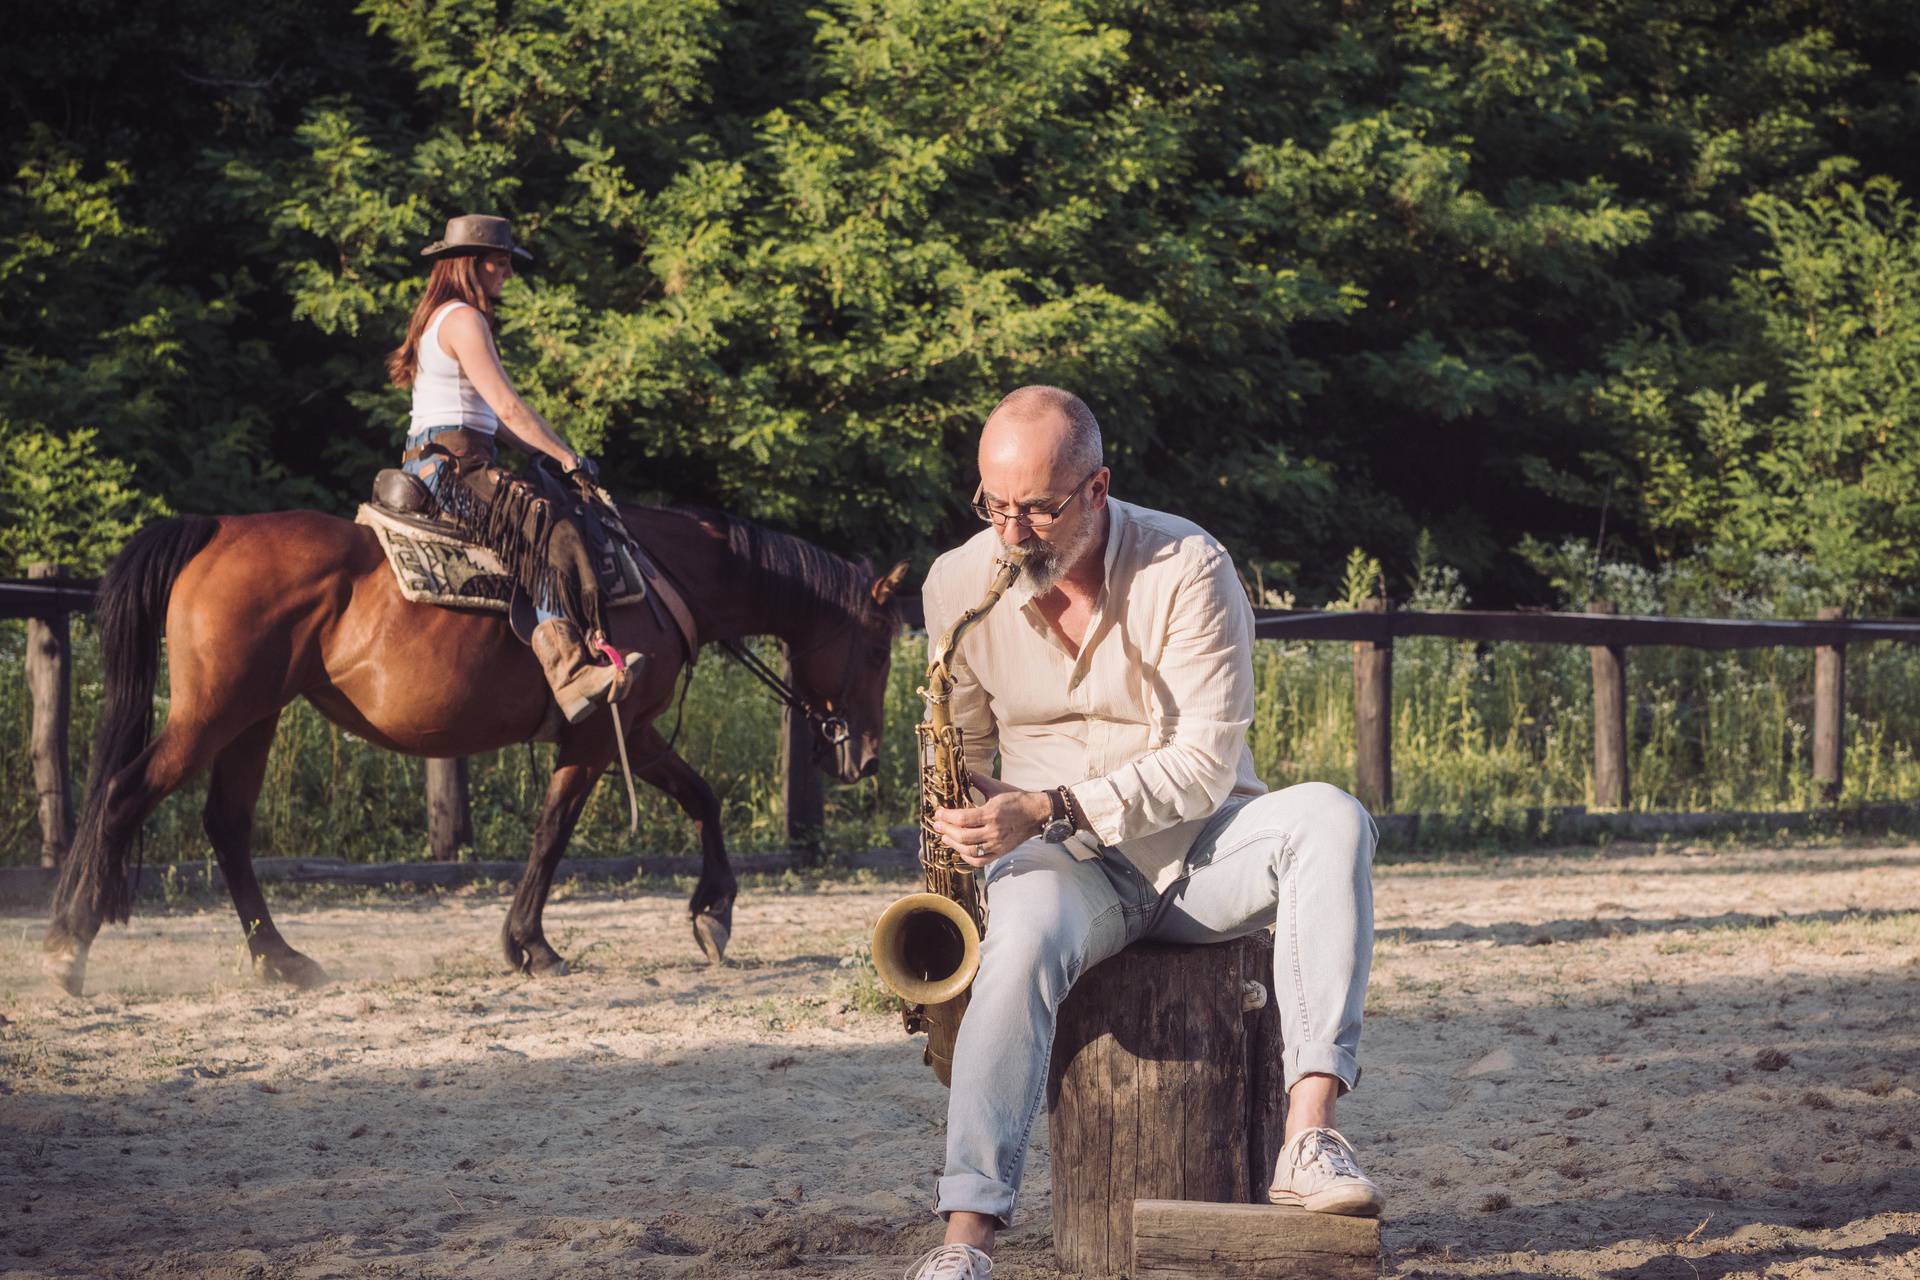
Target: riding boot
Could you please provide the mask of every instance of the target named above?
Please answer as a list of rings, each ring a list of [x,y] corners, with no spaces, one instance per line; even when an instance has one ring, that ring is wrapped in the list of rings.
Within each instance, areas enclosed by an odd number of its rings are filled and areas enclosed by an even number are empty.
[[[577,724],[589,716],[595,708],[620,699],[639,682],[631,678],[633,666],[640,655],[627,653],[623,667],[595,662],[578,629],[565,618],[553,618],[539,624],[533,632],[530,643],[562,713],[569,724]]]

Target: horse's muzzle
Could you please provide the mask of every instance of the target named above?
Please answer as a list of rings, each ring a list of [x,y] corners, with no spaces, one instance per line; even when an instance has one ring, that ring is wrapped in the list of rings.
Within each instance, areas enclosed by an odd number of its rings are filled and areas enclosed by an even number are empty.
[[[849,784],[878,775],[878,752],[872,748],[863,748],[854,737],[849,736],[830,745],[823,741],[819,743],[815,755],[815,764],[841,784]]]

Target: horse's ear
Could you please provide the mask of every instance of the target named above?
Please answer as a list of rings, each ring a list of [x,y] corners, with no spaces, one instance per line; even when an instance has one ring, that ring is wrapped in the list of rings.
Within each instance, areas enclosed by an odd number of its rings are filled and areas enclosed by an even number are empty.
[[[871,588],[871,596],[876,606],[885,606],[905,580],[910,564],[904,560],[897,564],[885,575],[876,579]]]

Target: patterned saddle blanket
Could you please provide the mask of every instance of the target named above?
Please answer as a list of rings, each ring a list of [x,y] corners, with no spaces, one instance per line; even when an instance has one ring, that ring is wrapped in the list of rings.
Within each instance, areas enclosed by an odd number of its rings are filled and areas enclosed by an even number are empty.
[[[372,529],[381,544],[403,596],[410,601],[466,609],[511,612],[516,585],[494,552],[462,539],[450,525],[394,512],[365,502],[356,513],[355,521]],[[608,607],[640,602],[648,597],[647,575],[625,547],[612,542],[607,564],[596,565]]]

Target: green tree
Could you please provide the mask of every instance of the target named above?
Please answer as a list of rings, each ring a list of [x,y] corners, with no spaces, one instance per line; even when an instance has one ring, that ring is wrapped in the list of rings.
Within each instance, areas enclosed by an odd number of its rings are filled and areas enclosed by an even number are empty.
[[[134,488],[132,468],[122,461],[100,455],[95,431],[81,429],[61,435],[0,420],[0,576],[24,576],[28,566],[39,561],[55,562],[78,574],[98,574],[116,551],[147,520],[168,513],[163,502]]]
[[[449,214],[478,207],[510,214],[541,260],[510,293],[502,342],[515,380],[627,490],[725,505],[850,549],[929,554],[965,532],[973,429],[1009,386],[1041,379],[1079,388],[1102,416],[1124,495],[1187,512],[1221,534],[1263,582],[1316,599],[1338,592],[1346,547],[1375,548],[1400,581],[1422,528],[1487,604],[1543,591],[1517,544],[1592,533],[1606,503],[1614,548],[1652,558],[1690,553],[1720,527],[1699,393],[1776,388],[1727,419],[1780,415],[1779,343],[1737,334],[1771,242],[1752,209],[1797,209],[1859,172],[1911,185],[1920,12],[1890,0],[1486,5],[1473,0],[1148,5],[1134,0],[594,0],[457,6],[442,0],[366,0],[357,8],[183,0],[164,14],[80,1],[33,10],[0,56],[15,132],[0,207],[0,417],[98,428],[100,448],[180,510],[307,502],[345,511],[395,448],[406,405],[379,377],[420,279],[416,250]]]
[[[1883,603],[1909,592],[1920,570],[1920,321],[1920,220],[1892,180],[1878,178],[1795,201],[1761,194],[1752,201],[1752,220],[1766,239],[1762,259],[1732,280],[1716,335],[1697,344],[1670,332],[1616,350],[1617,369],[1602,393],[1628,440],[1636,517],[1664,552],[1698,554],[1727,582],[1754,578],[1768,557],[1799,556],[1834,601]]]

